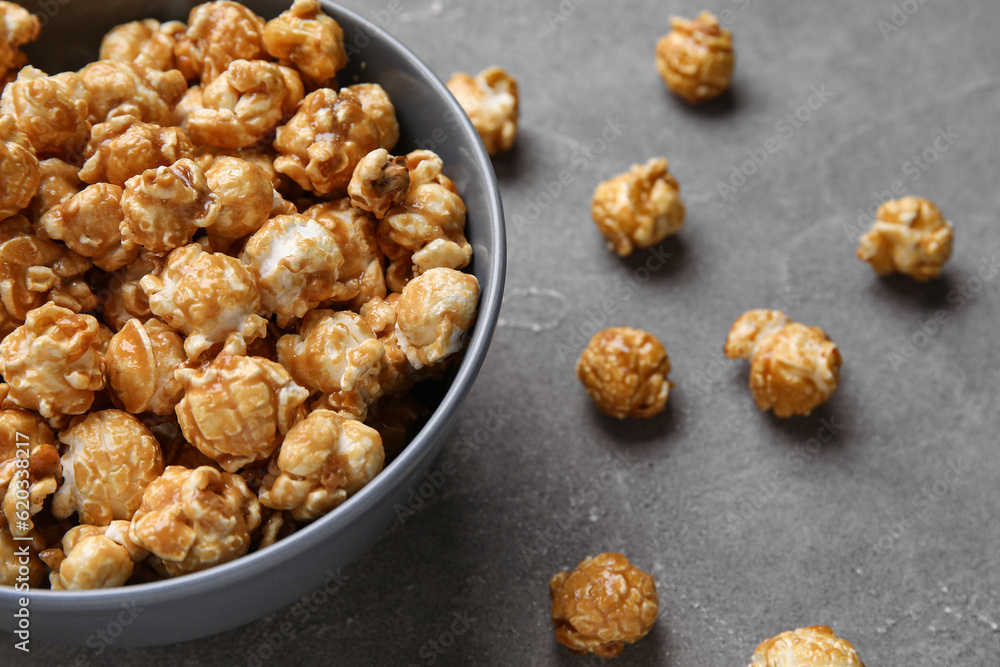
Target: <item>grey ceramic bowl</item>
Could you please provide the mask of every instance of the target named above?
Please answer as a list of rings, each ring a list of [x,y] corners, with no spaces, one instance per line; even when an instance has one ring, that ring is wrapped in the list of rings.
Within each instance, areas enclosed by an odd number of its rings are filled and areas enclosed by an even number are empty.
[[[466,353],[431,418],[412,442],[375,480],[337,509],[271,547],[210,570],[171,580],[114,589],[79,592],[30,591],[31,639],[93,646],[139,646],[180,642],[224,631],[253,621],[284,606],[329,581],[338,569],[354,560],[395,521],[394,504],[402,504],[436,457],[484,360],[499,314],[505,270],[505,236],[501,202],[491,163],[474,129],[448,90],[417,57],[373,23],[326,0],[323,8],[343,27],[351,63],[339,78],[342,86],[361,81],[381,83],[395,103],[402,132],[397,154],[414,149],[417,141],[441,154],[447,175],[454,180],[468,207],[467,235],[474,249],[473,271],[482,286],[479,313]],[[50,73],[76,69],[97,58],[99,39],[114,25],[146,17],[185,20],[195,1],[186,0],[29,0],[21,3],[40,16],[44,23],[41,40],[29,49],[32,64]],[[0,586],[0,628],[12,633],[20,593]],[[268,20],[290,6],[290,0],[270,2],[261,0],[244,3]]]

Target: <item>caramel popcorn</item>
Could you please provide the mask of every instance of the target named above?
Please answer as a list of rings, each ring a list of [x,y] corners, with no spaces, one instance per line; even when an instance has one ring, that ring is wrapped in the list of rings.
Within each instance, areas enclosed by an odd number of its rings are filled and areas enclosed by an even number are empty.
[[[104,370],[103,355],[98,349],[99,323],[93,316],[80,315],[49,302],[27,313],[25,322],[0,342],[0,373],[9,385],[9,392],[4,402],[4,407],[18,407],[37,411],[46,419],[60,415],[73,415],[85,413],[93,403],[95,392],[104,387]]]
[[[465,332],[472,326],[476,315],[479,292],[479,282],[474,276],[446,268],[434,268],[411,281],[403,290],[397,306],[396,339],[412,367],[419,370],[424,366],[438,364],[462,348]]]
[[[106,183],[97,183],[87,187],[61,204],[52,208],[39,219],[38,228],[47,237],[63,241],[72,250],[80,255],[91,259],[96,266],[107,271],[113,271],[123,267],[135,259],[139,250],[131,243],[123,244],[121,229],[123,220],[122,199],[122,188]]]
[[[117,26],[104,35],[100,46],[99,55],[100,60],[113,60],[131,62],[166,72],[175,68],[174,54],[177,38],[186,31],[186,25],[178,21],[162,23],[154,19],[146,19],[127,23]]]
[[[291,511],[291,515],[298,521],[311,521],[335,508],[370,481],[382,470],[384,455],[381,439],[377,431],[361,423],[328,410],[315,410],[291,429],[285,437],[278,455],[271,463],[259,497],[262,505],[275,509]]]
[[[706,11],[693,20],[676,17],[671,18],[672,30],[657,43],[656,58],[658,71],[669,89],[690,103],[697,103],[718,97],[729,87],[734,65],[733,43],[731,33],[722,27],[714,15]]]
[[[320,3],[316,0],[295,0],[290,8],[266,24],[263,34],[263,43],[268,53],[285,65],[297,68],[309,81],[313,87],[322,87],[335,82],[336,73],[348,63],[344,44],[343,31],[335,20],[323,13]]]
[[[591,339],[577,363],[576,375],[600,411],[617,418],[651,418],[664,410],[672,384],[666,379],[671,369],[666,349],[655,336],[644,331],[627,327],[613,327],[599,332]]]
[[[213,345],[225,342],[229,334],[236,333],[247,340],[264,335],[266,320],[256,314],[261,302],[255,275],[237,259],[218,253],[205,252],[198,244],[191,244],[172,251],[168,256],[166,265],[158,275],[146,275],[139,282],[148,299],[151,311],[172,327],[186,335],[184,349],[190,359],[196,359]]]
[[[419,374],[410,366],[406,353],[399,344],[396,334],[396,325],[400,293],[391,293],[386,298],[374,297],[363,305],[360,311],[362,315],[386,350],[378,380],[385,396],[399,396],[410,390]]]
[[[26,44],[34,41],[38,38],[40,31],[40,21],[37,16],[31,14],[24,8],[12,2],[0,1],[0,86],[7,82],[12,73],[27,64],[27,58],[20,48]]]
[[[165,576],[173,577],[201,570],[233,560],[247,553],[252,533],[260,524],[261,516],[260,505],[241,477],[205,466],[192,470],[170,465],[144,492],[142,504],[133,519],[129,533],[131,540],[150,552],[150,559],[156,569]]]
[[[609,247],[621,256],[627,256],[637,248],[648,248],[680,230],[684,223],[685,207],[680,197],[679,186],[675,177],[669,173],[667,159],[650,159],[645,165],[636,164],[629,171],[599,184],[595,190],[591,206],[592,216],[598,228],[607,240]]]
[[[67,531],[62,540],[62,548],[65,554],[57,569],[50,576],[52,590],[88,590],[121,586],[131,577],[134,569],[133,563],[142,560],[148,555],[148,551],[134,543],[129,537],[130,521],[116,520],[106,526],[78,525]]]
[[[131,319],[110,341],[105,357],[108,384],[113,395],[128,413],[137,414],[148,411],[158,415],[171,415],[183,394],[182,386],[174,376],[174,371],[187,361],[183,346],[183,338],[172,329],[158,320],[152,319],[144,323],[137,319]]]
[[[79,168],[57,158],[49,158],[39,162],[40,181],[35,195],[25,211],[30,220],[37,220],[46,212],[64,202],[82,190],[84,185],[78,176]]]
[[[258,231],[269,218],[277,200],[282,199],[274,189],[268,174],[254,163],[234,157],[225,156],[215,160],[205,172],[208,186],[220,203],[220,210],[213,224],[207,231],[214,248],[217,243],[224,244],[250,235]]]
[[[253,272],[257,278],[261,297],[261,312],[267,316],[276,315],[278,327],[285,327],[293,319],[300,318],[335,293],[338,271],[344,260],[334,235],[316,221],[301,215],[280,215],[269,220],[247,241],[240,258]]]
[[[25,582],[31,588],[36,588],[40,586],[44,578],[45,572],[45,566],[38,556],[38,551],[36,545],[29,541],[15,541],[6,525],[0,525],[0,585],[13,587]],[[23,550],[27,544],[28,552],[26,565],[22,559],[24,559]]]
[[[484,144],[489,155],[494,155],[511,150],[517,133],[519,96],[516,81],[500,67],[489,67],[473,77],[465,72],[454,74],[446,84],[470,118]]]
[[[50,156],[64,157],[78,154],[86,144],[91,131],[89,116],[90,94],[79,75],[68,72],[49,77],[42,71],[28,65],[20,70],[15,80],[6,86],[0,99],[0,113],[14,116],[18,127],[27,137],[38,156]]]
[[[80,180],[89,183],[107,182],[123,188],[129,178],[160,166],[168,166],[182,158],[191,156],[193,147],[182,129],[174,127],[162,127],[155,124],[140,122],[130,116],[116,116],[108,121],[94,126],[91,136],[84,153],[86,160],[79,173]]]
[[[849,642],[836,637],[828,626],[811,626],[781,633],[777,636],[762,642],[755,650],[752,664],[747,667],[865,667],[854,648]]]
[[[603,658],[614,658],[622,653],[625,643],[633,643],[647,635],[655,623],[659,610],[655,582],[651,576],[632,565],[624,555],[617,553],[605,553],[583,560],[572,573],[563,571],[553,576],[549,582],[552,610],[551,614],[557,641],[565,646],[575,655],[584,655],[589,652]]]
[[[758,407],[762,410],[773,409],[775,416],[808,415],[817,407],[829,400],[837,389],[842,359],[838,349],[822,329],[791,322],[780,310],[751,310],[739,317],[734,324],[726,341],[725,352],[730,359],[743,358],[751,361],[750,386]]]
[[[38,189],[41,179],[39,162],[26,135],[19,130],[13,116],[3,114],[0,118],[0,177],[4,185],[0,198],[0,220],[10,217],[28,206]]]
[[[176,64],[188,79],[200,77],[202,84],[208,84],[223,73],[234,60],[265,60],[267,55],[263,47],[262,38],[265,22],[251,10],[238,3],[223,0],[201,4],[190,10],[187,32],[178,36],[175,50]]]
[[[172,114],[172,125],[181,127],[185,126],[188,118],[194,111],[204,108],[202,87],[199,85],[194,85],[189,87],[182,98],[174,108]],[[197,147],[196,151],[201,152],[206,150],[211,147]],[[200,165],[207,169],[208,165]]]
[[[442,173],[443,164],[440,157],[431,151],[419,150],[408,154],[405,159],[410,178],[409,190],[402,204],[390,210],[378,226],[379,245],[390,261],[386,274],[387,285],[393,291],[401,291],[409,279],[435,267],[458,269],[468,266],[473,250],[464,235],[466,208],[453,182]]]
[[[403,203],[409,190],[410,179],[405,157],[391,157],[385,149],[380,148],[368,154],[358,163],[348,187],[348,192],[352,204],[355,208],[372,213],[378,219],[382,220],[390,209]]]
[[[130,319],[137,318],[144,322],[154,317],[149,305],[149,300],[140,285],[141,278],[148,274],[159,274],[166,262],[165,258],[146,252],[140,252],[137,259],[111,276],[104,291],[105,303],[102,312],[105,322],[117,331],[121,330]]]
[[[76,511],[81,523],[104,527],[114,520],[130,520],[139,506],[144,489],[163,472],[164,464],[159,444],[150,431],[134,416],[122,411],[112,409],[95,412],[74,418],[69,427],[59,432],[59,440],[68,447],[62,457],[62,470],[63,482],[53,498],[52,513],[57,519],[66,519]]]
[[[394,106],[388,94],[381,85],[374,83],[360,83],[349,86],[345,89],[357,96],[365,113],[374,123],[378,132],[378,147],[390,151],[394,148],[399,139],[400,132]]]
[[[12,535],[19,538],[28,536],[35,528],[32,517],[42,510],[46,498],[57,490],[61,471],[58,451],[54,445],[54,433],[45,422],[35,414],[24,410],[0,409],[0,496],[3,514],[0,518],[0,523],[5,522]]]
[[[877,274],[883,276],[896,272],[906,274],[921,282],[940,276],[944,265],[951,256],[953,243],[953,227],[942,215],[936,205],[928,200],[908,196],[898,200],[887,201],[878,210],[875,223],[871,230],[861,237],[857,255],[862,260],[870,263]]]
[[[154,253],[165,253],[189,243],[198,229],[212,225],[220,213],[221,205],[216,195],[211,192],[204,172],[192,159],[183,158],[170,165],[148,170],[127,180],[121,202],[124,218],[121,224],[121,234],[126,246],[137,244]]]
[[[314,205],[306,210],[303,215],[317,221],[333,234],[344,258],[344,262],[338,272],[338,282],[330,298],[330,302],[345,303],[353,310],[359,310],[369,299],[386,296],[385,276],[382,263],[384,258],[377,242],[375,220],[368,213],[352,206],[350,198],[342,198]]]
[[[178,70],[163,71],[138,64],[116,60],[101,60],[85,66],[79,73],[83,83],[91,94],[88,107],[90,119],[93,124],[101,123],[117,116],[130,116],[140,121],[166,126],[171,124],[173,107],[181,100],[187,88],[186,80]]]

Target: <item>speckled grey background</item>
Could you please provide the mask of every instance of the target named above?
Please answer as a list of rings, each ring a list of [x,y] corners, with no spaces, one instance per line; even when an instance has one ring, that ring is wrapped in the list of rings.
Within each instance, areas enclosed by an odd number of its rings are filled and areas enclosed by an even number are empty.
[[[758,642],[785,629],[826,623],[854,644],[868,666],[1000,665],[1000,567],[998,407],[1000,293],[997,172],[1000,40],[1000,3],[967,1],[709,0],[735,34],[738,65],[731,94],[694,110],[667,93],[654,68],[653,50],[672,13],[694,15],[705,3],[692,1],[508,0],[504,2],[347,0],[343,4],[383,24],[443,77],[500,63],[520,81],[522,130],[514,153],[495,160],[509,224],[508,296],[493,348],[453,436],[408,516],[322,592],[245,628],[187,644],[143,650],[98,650],[34,644],[28,660],[3,641],[0,662],[33,665],[576,665],[600,663],[572,657],[554,642],[548,620],[547,577],[598,551],[622,551],[657,578],[662,613],[651,635],[628,649],[616,665],[745,666]],[[808,418],[780,420],[758,412],[746,387],[747,364],[726,361],[720,350],[732,320],[753,307],[777,307],[828,332],[845,356],[842,386],[832,401]],[[653,331],[667,344],[676,385],[664,415],[647,422],[619,422],[598,415],[572,374],[576,356],[596,327],[622,323]],[[956,226],[956,251],[942,279],[921,286],[904,279],[880,280],[854,256],[859,213],[885,199],[894,187],[935,200]],[[659,154],[668,157],[689,210],[684,230],[657,250],[622,261],[606,251],[588,215],[595,182]],[[761,165],[744,164],[774,136],[780,147]]]

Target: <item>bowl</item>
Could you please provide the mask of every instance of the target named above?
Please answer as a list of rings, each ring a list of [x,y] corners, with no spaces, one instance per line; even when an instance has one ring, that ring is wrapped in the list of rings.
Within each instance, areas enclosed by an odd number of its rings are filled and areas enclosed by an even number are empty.
[[[481,285],[480,309],[463,358],[440,394],[440,402],[416,437],[371,483],[330,513],[267,548],[218,567],[174,579],[104,590],[63,592],[40,589],[22,593],[0,586],[0,628],[9,633],[16,629],[19,598],[29,597],[30,639],[89,646],[146,646],[191,640],[244,625],[289,604],[316,588],[336,582],[338,570],[357,558],[396,520],[395,504],[404,505],[409,494],[429,468],[439,452],[485,358],[496,325],[501,302],[506,258],[504,224],[500,197],[492,165],[471,122],[440,80],[412,53],[373,22],[325,0],[322,8],[342,26],[351,64],[337,77],[341,86],[359,82],[377,82],[387,90],[396,107],[401,133],[397,154],[420,147],[432,149],[443,158],[446,173],[456,184],[468,208],[467,236],[475,251],[469,270]],[[172,0],[79,2],[63,0],[26,0],[22,4],[42,19],[42,38],[27,49],[32,64],[51,74],[79,68],[96,58],[102,34],[117,24],[144,18],[184,20],[197,1]],[[291,1],[250,1],[243,3],[268,20],[288,8]]]

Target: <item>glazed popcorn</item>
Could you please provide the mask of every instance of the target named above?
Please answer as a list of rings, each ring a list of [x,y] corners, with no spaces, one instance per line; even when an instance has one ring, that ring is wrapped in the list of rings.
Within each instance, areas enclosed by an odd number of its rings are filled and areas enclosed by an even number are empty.
[[[167,126],[171,123],[172,109],[184,95],[188,85],[182,74],[174,68],[166,72],[138,64],[116,60],[102,60],[90,64],[80,70],[79,75],[90,94],[88,109],[91,123],[95,125],[118,116],[130,116],[141,121]]]
[[[383,345],[385,352],[378,380],[384,395],[390,397],[403,395],[412,388],[418,375],[410,364],[405,351],[401,348],[396,335],[396,325],[400,293],[392,293],[385,298],[375,297],[362,306],[360,313]]]
[[[173,577],[201,570],[230,561],[247,553],[250,545],[250,534],[260,525],[261,515],[259,502],[240,476],[219,471],[206,465],[192,470],[170,465],[145,491],[141,505],[131,524],[129,536],[134,543],[150,552],[150,561],[161,575]]]
[[[518,109],[519,99],[517,82],[500,67],[489,67],[473,77],[466,73],[457,73],[447,82],[447,86],[455,96],[472,121],[490,156],[510,150],[516,137],[518,122]]]
[[[45,576],[45,566],[38,556],[38,545],[27,541],[15,541],[6,525],[0,525],[0,585],[13,587],[26,582],[30,588],[36,588],[40,586]],[[22,549],[28,544],[27,571],[27,576],[24,576],[22,557]]]
[[[226,245],[230,242],[250,235],[258,231],[271,215],[276,203],[286,203],[273,188],[271,180],[267,173],[254,163],[240,158],[224,156],[214,160],[204,173],[208,186],[220,205],[218,213],[212,225],[208,230],[208,235],[213,247]]]
[[[95,265],[106,271],[113,271],[123,267],[135,259],[139,250],[131,243],[123,243],[121,228],[123,219],[121,187],[106,183],[99,183],[86,187],[82,191],[46,212],[38,221],[38,235],[63,241],[73,251],[92,260]]]
[[[617,418],[651,418],[664,410],[672,384],[667,379],[670,369],[669,357],[662,343],[653,335],[641,330],[625,327],[613,327],[599,332],[591,339],[577,363],[576,372],[578,378],[600,411]]]
[[[54,433],[38,415],[24,410],[0,409],[0,501],[2,505],[2,515],[0,523],[5,522],[12,536],[22,538],[31,534],[35,527],[31,518],[40,512],[47,497],[56,491],[60,481],[61,470],[58,451],[54,445]],[[18,458],[19,450],[23,450],[27,457]],[[18,478],[23,481],[14,483]],[[23,494],[26,489],[27,499]]]
[[[854,648],[849,642],[836,637],[828,626],[812,626],[782,633],[777,636],[762,642],[755,650],[752,663],[747,667],[865,667]]]
[[[384,461],[384,454],[380,435],[375,429],[328,410],[314,410],[287,433],[277,457],[271,462],[260,493],[260,504],[274,509],[289,510],[296,520],[313,520],[335,508],[370,481],[381,471]]]
[[[617,553],[606,553],[584,560],[571,572],[561,572],[550,578],[549,585],[552,608],[551,616],[557,640],[575,655],[584,655],[589,652],[603,658],[614,658],[622,653],[625,643],[633,643],[647,635],[655,623],[659,609],[655,582],[651,576],[632,565],[624,555]]]
[[[140,285],[141,279],[148,274],[159,274],[166,262],[165,258],[146,252],[140,252],[136,259],[126,267],[110,275],[103,293],[105,300],[102,315],[106,324],[116,331],[121,330],[130,319],[137,318],[144,322],[154,317],[149,305],[149,300]]]
[[[193,8],[189,14],[187,31],[177,37],[175,53],[177,67],[189,79],[200,77],[202,84],[208,84],[223,73],[234,60],[264,60],[267,55],[263,47],[262,38],[265,22],[251,10],[236,2],[221,1],[204,3]]]
[[[669,89],[690,103],[699,103],[719,96],[729,87],[734,65],[733,43],[731,33],[722,27],[714,15],[706,11],[693,20],[676,17],[671,18],[672,30],[657,43],[656,58],[658,71]]]
[[[106,526],[113,520],[130,520],[139,506],[144,489],[163,472],[164,465],[159,444],[150,431],[134,415],[114,409],[95,412],[74,418],[67,428],[59,432],[59,439],[66,447],[62,460],[62,482],[53,499],[52,512],[57,519],[66,519],[76,512],[82,524]]]
[[[878,210],[873,228],[861,237],[857,255],[862,260],[870,263],[877,274],[883,276],[896,272],[906,274],[918,281],[926,281],[940,276],[944,265],[951,256],[953,243],[953,227],[943,216],[935,204],[927,200],[910,196],[897,200],[886,201]]]
[[[427,365],[438,364],[462,348],[464,334],[471,326],[475,319],[479,293],[479,282],[474,276],[446,268],[434,268],[408,283],[402,292],[397,305],[396,340],[413,368],[418,370]]]
[[[27,63],[27,58],[20,49],[24,45],[37,39],[40,31],[40,23],[39,19],[20,6],[12,2],[0,1],[0,85],[9,81],[11,75]]]
[[[365,114],[370,118],[377,128],[378,140],[378,147],[390,151],[394,148],[399,139],[399,127],[394,106],[387,92],[378,83],[362,83],[349,86],[345,89],[354,94],[360,102]]]
[[[607,241],[609,248],[621,256],[627,256],[637,248],[648,248],[680,230],[684,223],[685,207],[680,197],[679,186],[675,177],[669,173],[667,159],[650,159],[645,165],[636,164],[629,171],[599,184],[595,190],[592,201],[591,210],[595,223]]]
[[[0,194],[0,219],[4,219],[17,213],[28,206],[38,190],[41,178],[39,162],[26,135],[18,129],[14,117],[4,114],[0,119],[0,176],[4,185],[3,190]]]
[[[174,372],[187,361],[183,346],[183,338],[167,325],[156,319],[150,319],[144,323],[138,319],[131,319],[111,338],[105,355],[106,375],[108,384],[113,396],[127,412],[134,414],[149,412],[159,415],[171,415],[184,393],[180,383],[174,376]]]
[[[71,528],[62,538],[63,557],[59,562],[59,566],[50,576],[52,590],[88,590],[121,586],[131,577],[134,568],[133,563],[145,558],[149,553],[134,543],[129,537],[130,521],[116,520],[106,526],[80,525]]]
[[[117,26],[104,35],[100,46],[99,53],[99,60],[114,60],[134,63],[165,72],[175,69],[174,51],[178,37],[186,31],[187,27],[184,23],[177,21],[162,23],[154,19],[146,19],[127,23]]]
[[[313,87],[323,87],[335,82],[336,73],[348,63],[344,45],[343,32],[337,22],[323,13],[320,3],[316,0],[295,0],[290,8],[266,24],[263,35],[263,43],[268,53],[285,65],[297,68]]]
[[[410,181],[405,157],[391,157],[386,150],[380,148],[370,153],[361,160],[355,170],[348,187],[351,203],[355,208],[372,213],[380,221],[392,207],[402,204],[408,192]]]
[[[302,214],[316,221],[333,234],[344,258],[344,263],[339,267],[337,284],[329,302],[345,304],[357,312],[369,299],[386,296],[385,274],[383,268],[383,255],[379,247],[376,234],[376,222],[370,214],[353,206],[350,199],[342,198],[314,205]]]
[[[82,190],[85,185],[78,177],[79,168],[57,158],[49,158],[39,162],[39,168],[40,180],[34,196],[24,212],[32,220],[38,220],[44,213],[67,200]],[[4,122],[0,117],[0,125]]]
[[[736,319],[725,344],[725,355],[731,359],[743,358],[751,361],[750,384],[757,406],[762,410],[773,409],[775,416],[808,415],[817,407],[829,400],[839,385],[839,372],[842,360],[839,350],[822,329],[791,322],[783,312],[774,310],[751,310]]]
[[[14,116],[18,127],[27,137],[37,155],[61,157],[78,154],[85,147],[90,131],[89,111],[90,95],[79,74],[68,72],[49,77],[42,71],[30,66],[25,66],[19,71],[16,79],[4,87],[0,102],[0,113]]]
[[[107,182],[122,188],[129,178],[160,166],[168,166],[182,158],[191,157],[193,148],[188,138],[180,128],[166,127],[138,121],[130,116],[116,116],[108,121],[94,126],[84,153],[86,160],[79,173],[80,179],[87,183]]]

